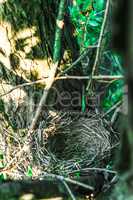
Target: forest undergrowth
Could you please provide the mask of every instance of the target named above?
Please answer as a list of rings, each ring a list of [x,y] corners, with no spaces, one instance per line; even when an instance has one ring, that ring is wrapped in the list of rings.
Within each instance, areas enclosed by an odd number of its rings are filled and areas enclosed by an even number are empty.
[[[8,0],[0,2],[0,111],[0,200],[15,199],[26,200],[28,197],[20,197],[24,194],[30,194],[29,199],[38,199],[54,197],[62,197],[62,199],[98,199],[107,198],[111,199],[110,191],[117,182],[119,178],[115,164],[116,153],[120,145],[120,125],[119,118],[121,110],[123,95],[125,89],[123,77],[124,73],[122,65],[122,60],[121,56],[114,52],[111,47],[112,37],[112,27],[111,29],[113,4],[104,0],[82,0],[68,1],[62,0],[53,2],[51,1],[35,0],[29,1]],[[11,180],[14,180],[14,185],[11,187]],[[42,190],[43,185],[47,188]]]

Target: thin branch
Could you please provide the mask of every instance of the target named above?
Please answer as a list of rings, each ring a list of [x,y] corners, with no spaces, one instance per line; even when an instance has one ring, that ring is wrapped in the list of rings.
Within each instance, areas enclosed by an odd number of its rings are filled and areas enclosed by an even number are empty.
[[[32,132],[35,128],[39,117],[43,106],[45,103],[50,89],[54,81],[56,72],[57,70],[60,54],[61,48],[61,36],[64,23],[64,16],[65,4],[65,0],[61,0],[60,2],[58,16],[56,21],[56,25],[55,40],[54,45],[53,62],[54,62],[52,68],[51,66],[51,70],[49,78],[46,86],[44,90],[43,95],[40,101],[34,117],[29,128],[29,133],[33,133]]]
[[[106,23],[109,9],[110,1],[111,0],[107,0],[106,5],[106,7],[103,21],[101,29],[99,38],[98,43],[96,54],[95,60],[94,63],[92,70],[92,77],[95,73],[98,62],[100,53],[100,49],[102,41],[102,40],[104,33]],[[91,80],[89,80],[86,90],[88,90],[90,86]]]
[[[107,0],[105,12],[103,21],[100,34],[98,44],[96,55],[94,64],[92,72],[92,75],[96,74],[95,73],[96,68],[98,61],[100,52],[100,48],[101,46],[102,40],[104,33],[106,23],[109,9],[110,0]]]
[[[118,80],[124,79],[124,76],[120,75],[113,76],[105,75],[99,75],[95,76],[66,76],[56,77],[55,76],[54,81],[56,80],[69,79],[85,80],[91,79],[98,80],[102,80],[104,81],[105,79],[107,83],[108,83],[107,81]],[[49,79],[47,76],[46,78],[32,82],[30,82],[18,85],[14,87],[6,93],[5,93],[1,95],[0,96],[1,97],[5,96],[9,94],[15,90],[21,88],[28,86],[37,84],[42,83],[47,83],[45,82]],[[46,88],[45,89],[46,91]]]
[[[41,180],[18,180],[12,181],[8,180],[1,184],[0,185],[0,199],[3,200],[13,198],[17,196],[19,197],[20,196],[25,193],[30,193],[36,195],[34,196],[38,196],[39,195],[41,199],[44,198],[52,198],[59,196],[63,197],[63,199],[66,199],[66,191],[62,190],[60,190],[60,186],[63,189],[59,183],[63,181],[64,183],[65,179],[66,178],[59,176],[60,178],[57,179],[57,175],[53,176],[52,177],[50,176],[51,179],[50,179],[46,177],[45,179]],[[73,192],[74,191],[77,198],[81,195],[76,193],[77,187],[75,187],[75,185],[72,186],[73,182],[72,180],[72,184],[70,184],[73,188]],[[67,185],[66,183],[67,191],[69,190],[69,195],[71,191]],[[75,200],[76,198],[72,194],[71,192],[71,197],[74,197],[71,199]],[[84,188],[88,189],[90,188],[86,187]],[[86,184],[82,184],[81,186],[85,185]],[[76,183],[78,183],[77,181]]]
[[[81,171],[79,172],[88,171],[101,172],[105,172],[110,174],[114,174],[117,175],[117,171],[109,170],[105,168],[99,168],[94,167],[90,168],[84,168],[80,170],[75,170],[71,173],[70,171],[70,174],[75,173]]]
[[[117,107],[114,112],[111,118],[111,122],[112,126],[113,126],[117,118],[117,117],[119,114],[121,110],[121,105]]]
[[[54,81],[55,75],[58,65],[58,63],[54,63],[56,64],[53,64],[50,74],[49,78],[47,82],[47,84],[44,90],[43,95],[40,101],[34,117],[31,124],[29,128],[29,132],[32,132],[34,129],[36,125],[38,119],[40,115],[42,108],[45,103],[50,89]]]
[[[68,178],[63,177],[63,176],[52,174],[50,174],[44,173],[44,176],[42,177],[47,177],[59,180],[61,181],[65,181],[72,184],[80,186],[89,190],[94,191],[94,188],[91,186],[84,183],[82,183],[78,181]]]
[[[91,171],[104,172],[113,174],[117,174],[117,171],[109,170],[105,168],[98,168],[94,167],[92,168],[88,168],[80,170],[83,171],[87,171],[85,170],[89,171],[87,170]]]
[[[115,80],[119,80],[124,79],[124,76],[120,75],[113,76],[105,75],[98,75],[96,76],[66,76],[56,77],[55,80],[66,79],[79,79],[80,80],[84,79],[88,79],[91,80],[89,79],[100,80],[110,80],[108,81]]]
[[[14,87],[6,93],[5,93],[1,95],[0,96],[1,97],[2,97],[9,94],[10,93],[17,89],[23,88],[24,87],[33,85],[41,83],[46,83],[46,80],[49,78],[47,77],[44,78],[40,80],[35,81],[22,84],[20,84]],[[3,83],[2,84],[3,86]]]
[[[106,116],[118,107],[122,104],[122,100],[119,101],[114,105],[105,113],[103,114],[102,118],[104,118]]]
[[[70,196],[72,200],[76,200],[76,199],[74,195],[68,185],[65,181],[62,181],[62,183],[63,183],[65,187],[68,192],[68,193]]]
[[[97,45],[93,45],[95,46],[90,46],[81,54],[77,60],[73,62],[70,66],[66,67],[68,68],[63,71],[64,72],[59,73],[59,76],[65,74],[66,73],[76,66],[88,53],[89,49],[96,48],[97,48]]]

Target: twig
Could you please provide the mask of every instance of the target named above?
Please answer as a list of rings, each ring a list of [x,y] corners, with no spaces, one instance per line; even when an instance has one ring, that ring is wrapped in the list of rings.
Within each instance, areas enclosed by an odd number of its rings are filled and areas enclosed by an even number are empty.
[[[114,110],[122,104],[122,100],[118,102],[113,106],[104,114],[103,114],[102,118],[103,118],[108,115],[108,114]]]
[[[62,181],[65,181],[72,184],[81,186],[81,187],[94,191],[94,188],[93,187],[88,185],[75,180],[69,179],[71,178],[66,178],[62,176],[53,174],[50,174],[44,173],[44,177],[47,177],[55,179]]]
[[[32,132],[34,129],[36,125],[38,119],[40,115],[42,108],[45,103],[50,89],[54,81],[55,76],[58,65],[58,61],[57,63],[53,64],[50,74],[49,78],[47,82],[47,84],[44,90],[43,95],[40,101],[34,117],[31,124],[29,128],[29,132]]]
[[[96,48],[97,48],[97,45],[93,45],[95,46],[90,46],[82,53],[84,54],[81,54],[79,58],[71,64],[68,68],[63,71],[64,72],[59,73],[59,75],[62,75],[66,73],[78,64],[88,53],[89,49]]]
[[[49,91],[54,81],[56,72],[57,70],[60,54],[61,48],[61,36],[64,23],[64,18],[65,2],[66,2],[65,0],[61,0],[60,3],[59,7],[58,16],[56,22],[56,27],[55,38],[54,45],[53,62],[54,63],[53,66],[52,65],[51,70],[49,78],[47,82],[47,84],[44,90],[43,95],[40,101],[34,117],[29,128],[29,133],[32,133],[36,126],[36,124],[40,115],[43,105],[44,104],[45,104]]]
[[[72,200],[76,200],[75,196],[74,195],[70,189],[68,185],[65,181],[62,181],[62,183],[63,183],[65,187],[68,192],[68,193],[70,196]]]
[[[114,112],[111,118],[111,121],[112,127],[115,122],[119,113],[121,109],[121,106],[118,106]]]
[[[94,168],[89,168],[81,169],[81,171],[86,171],[87,170],[91,171],[104,172],[113,174],[117,174],[117,172],[112,170],[109,170],[105,168],[98,168],[92,167]]]
[[[85,79],[89,80],[87,79],[102,80],[110,81],[113,80],[119,80],[124,79],[124,76],[120,75],[113,76],[105,75],[99,75],[97,76],[91,76],[93,77],[89,76],[66,76],[56,77],[55,76],[54,81],[56,80],[69,79],[85,80]],[[20,84],[14,87],[6,93],[5,93],[1,95],[0,94],[0,98],[9,94],[15,90],[21,88],[28,86],[37,84],[42,83],[46,83],[46,81],[50,78],[46,77],[44,78],[43,79],[32,82],[24,83],[25,84]],[[45,89],[46,91],[46,88]]]
[[[17,89],[22,88],[24,87],[33,85],[41,83],[45,83],[48,78],[49,77],[46,77],[40,80],[35,81],[22,84],[20,84],[14,87],[6,93],[5,93],[1,95],[0,96],[1,97],[2,97],[9,94],[10,93]]]
[[[84,79],[88,79],[103,80],[117,80],[124,79],[124,76],[120,75],[113,76],[105,75],[99,75],[95,76],[66,76],[56,77],[55,80],[66,79],[79,79],[80,80]]]
[[[103,21],[101,29],[99,38],[98,43],[96,54],[95,60],[94,63],[92,70],[92,77],[95,73],[98,62],[99,58],[100,50],[101,45],[103,36],[104,35],[104,31],[107,19],[109,8],[110,0],[107,0],[106,5],[106,7]],[[88,90],[90,86],[91,80],[89,80],[86,90],[88,91]]]
[[[80,170],[75,170],[72,172],[70,174],[81,171],[81,172],[86,171],[91,171],[104,172],[113,174],[117,174],[117,172],[112,170],[109,170],[105,168],[99,168],[94,167],[90,168],[84,168]]]
[[[92,73],[92,75],[94,75],[98,61],[99,57],[101,44],[104,33],[104,31],[107,19],[109,8],[110,0],[107,0],[106,5],[106,7],[103,21],[100,34],[98,44],[96,55],[96,56],[93,68]]]

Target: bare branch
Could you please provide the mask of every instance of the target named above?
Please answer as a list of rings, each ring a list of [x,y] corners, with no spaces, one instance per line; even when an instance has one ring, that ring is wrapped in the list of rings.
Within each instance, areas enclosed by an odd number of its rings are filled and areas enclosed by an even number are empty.
[[[57,80],[68,79],[72,79],[85,80],[92,79],[102,81],[106,81],[119,80],[124,79],[124,76],[120,75],[115,75],[117,76],[113,75],[112,76],[108,75],[98,75],[96,76],[64,76],[56,77],[55,76],[54,81]],[[42,83],[47,83],[45,82],[49,79],[47,76],[46,78],[32,82],[30,82],[18,85],[14,87],[6,93],[5,93],[1,95],[0,96],[1,97],[5,96],[9,94],[15,90],[19,88],[22,88],[28,86],[37,84]],[[46,88],[45,89],[46,91]]]
[[[95,46],[90,46],[81,54],[77,60],[73,62],[70,66],[67,66],[69,67],[62,72],[58,74],[61,75],[62,75],[66,73],[76,66],[88,53],[89,49],[97,48],[97,45],[93,45]]]
[[[53,62],[54,62],[51,68],[50,76],[49,77],[46,87],[45,87],[43,95],[39,103],[39,105],[36,111],[35,115],[29,128],[29,133],[33,131],[36,125],[36,124],[41,112],[43,104],[45,103],[50,89],[54,81],[55,75],[57,70],[59,59],[61,47],[61,36],[63,27],[64,19],[65,2],[65,0],[61,0],[60,2],[58,16],[56,21],[56,25],[55,40],[54,45]]]
[[[109,9],[110,1],[111,0],[107,0],[106,5],[106,7],[103,21],[101,29],[99,38],[98,43],[96,54],[95,60],[94,63],[92,70],[92,77],[95,73],[96,69],[98,63],[100,51],[102,41],[104,33],[106,23]],[[91,80],[89,80],[86,90],[88,90],[90,86]]]
[[[65,178],[65,177],[59,175],[51,174],[44,173],[44,177],[48,177],[62,181],[65,181],[72,184],[80,186],[89,190],[94,191],[94,188],[91,186],[80,182],[69,178]]]
[[[62,183],[63,183],[65,187],[68,192],[68,193],[70,196],[72,200],[76,200],[76,199],[74,195],[68,185],[65,181],[62,181]]]
[[[100,80],[106,80],[110,81],[113,80],[117,80],[124,79],[124,76],[120,75],[115,75],[117,76],[113,75],[115,76],[105,75],[99,75],[95,76],[66,76],[56,77],[55,80],[66,79],[76,79],[83,80],[81,79],[85,80],[83,79],[88,79],[91,80],[89,79]]]

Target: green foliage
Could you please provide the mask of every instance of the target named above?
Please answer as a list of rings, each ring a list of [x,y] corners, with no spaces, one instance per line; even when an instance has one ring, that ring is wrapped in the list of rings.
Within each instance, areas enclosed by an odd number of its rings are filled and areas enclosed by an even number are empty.
[[[80,172],[76,172],[75,175],[77,178],[80,178]]]
[[[105,3],[105,0],[100,2],[97,0],[96,1],[92,0],[86,0],[88,1],[80,0],[75,0],[75,1],[71,7],[69,8],[72,21],[75,27],[75,30],[73,34],[76,37],[78,45],[79,45],[80,53],[81,53],[90,46],[98,44],[99,37],[103,20]],[[91,70],[91,66],[85,69],[82,64],[82,66],[84,75],[88,75],[88,72],[89,74]],[[91,64],[89,65],[92,65],[93,59],[95,58],[92,58],[90,62]],[[89,54],[91,54],[90,51],[91,51],[90,49]]]
[[[4,156],[2,152],[0,152],[0,169],[1,169],[5,167],[4,160]],[[5,173],[0,173],[0,182],[1,182],[7,179],[7,177]]]
[[[104,9],[105,5],[105,0],[98,0],[94,2],[94,8],[98,11],[102,11]]]
[[[116,103],[122,99],[123,90],[122,92],[123,81],[118,80],[116,81],[112,84],[111,85],[108,89],[106,93],[105,99],[104,99],[103,103],[103,107],[106,111],[107,110],[110,108]]]
[[[85,112],[86,108],[86,96],[84,95],[82,95],[82,112]]]
[[[91,0],[84,1],[82,0],[77,0],[75,5],[74,6],[69,8],[71,17],[73,22],[75,26],[75,33],[74,33],[77,38],[79,44],[81,48],[81,50],[89,46],[89,45],[93,45],[97,42],[100,31],[103,18],[103,14],[102,10],[104,9],[104,0],[96,1],[95,2]]]
[[[86,48],[91,45],[93,45],[97,44],[103,20],[104,13],[105,7],[105,0],[75,0],[75,2],[72,7],[69,8],[72,21],[75,27],[75,31],[74,34],[77,39],[80,49],[81,52]],[[103,52],[102,57],[106,57],[106,58],[102,64],[103,72],[101,69],[99,70],[101,74],[108,75],[119,75],[123,74],[121,57],[110,50],[106,51],[109,47],[110,39],[111,41],[110,33],[106,33],[106,39],[104,43],[104,48]],[[102,103],[103,108],[105,111],[112,107],[112,106],[122,98],[122,88],[124,84],[125,83],[121,80],[117,80],[117,81],[112,82],[108,87],[106,91],[105,97]],[[85,111],[86,107],[85,102],[85,98],[86,97],[82,96],[82,111]]]
[[[29,177],[32,177],[33,173],[32,167],[30,166],[28,166],[27,173],[25,174]]]
[[[122,80],[115,80],[117,81],[113,81],[108,87],[106,92],[105,97],[102,103],[103,108],[105,111],[109,109],[115,104],[119,101],[122,100],[123,92],[124,81]],[[111,69],[109,73],[109,75],[119,75],[124,74],[122,67],[122,60],[120,56],[115,53],[111,51],[110,51],[108,56],[110,60]]]
[[[0,168],[3,168],[4,166],[4,157],[2,153],[0,153]]]
[[[7,175],[4,173],[0,173],[0,182],[1,182],[5,180],[7,180]]]

